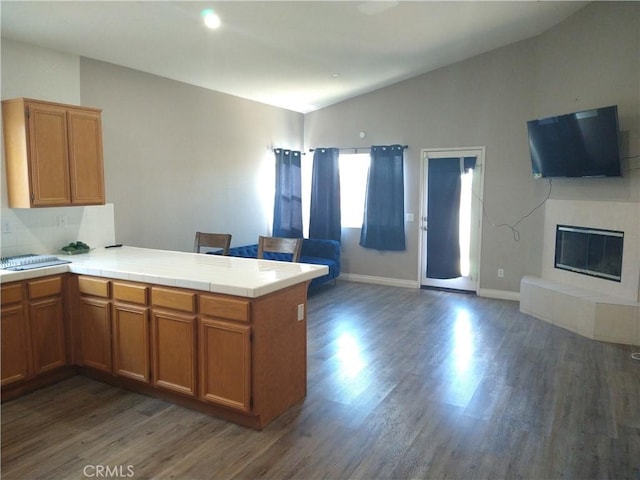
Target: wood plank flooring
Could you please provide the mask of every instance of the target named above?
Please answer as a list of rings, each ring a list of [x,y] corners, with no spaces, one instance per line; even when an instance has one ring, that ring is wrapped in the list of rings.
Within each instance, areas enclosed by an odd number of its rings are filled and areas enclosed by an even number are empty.
[[[640,480],[640,362],[630,359],[631,347],[594,342],[518,312],[518,303],[439,291],[404,289],[339,281],[310,297],[308,312],[308,397],[260,432],[248,429],[158,400],[109,386],[78,376],[2,405],[2,476],[3,480],[109,478],[162,479],[497,479],[607,478]]]

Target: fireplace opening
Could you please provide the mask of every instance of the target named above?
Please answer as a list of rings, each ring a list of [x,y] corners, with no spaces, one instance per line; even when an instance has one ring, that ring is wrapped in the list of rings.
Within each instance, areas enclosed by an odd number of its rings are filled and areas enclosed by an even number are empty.
[[[557,225],[556,234],[555,263],[556,268],[567,270],[577,273],[619,282],[621,281],[624,232],[574,226]]]

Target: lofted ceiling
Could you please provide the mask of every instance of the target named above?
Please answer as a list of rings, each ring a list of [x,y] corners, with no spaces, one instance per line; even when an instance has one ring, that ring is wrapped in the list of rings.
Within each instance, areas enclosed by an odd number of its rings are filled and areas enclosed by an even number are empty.
[[[159,1],[15,1],[1,0],[2,37],[119,65],[298,112],[306,113],[538,34],[552,27],[584,6],[585,2],[567,1],[446,1]],[[212,7],[223,21],[218,30],[208,30],[203,24],[201,10]]]

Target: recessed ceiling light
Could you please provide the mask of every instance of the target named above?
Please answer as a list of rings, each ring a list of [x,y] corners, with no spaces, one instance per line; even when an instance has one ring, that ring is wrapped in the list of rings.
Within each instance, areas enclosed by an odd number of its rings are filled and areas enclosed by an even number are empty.
[[[340,77],[340,73],[334,73],[330,76],[333,78],[337,78]]]
[[[201,11],[201,15],[203,19],[206,26],[211,29],[215,29],[219,28],[221,24],[221,20],[219,16],[215,13],[213,9],[206,9]]]

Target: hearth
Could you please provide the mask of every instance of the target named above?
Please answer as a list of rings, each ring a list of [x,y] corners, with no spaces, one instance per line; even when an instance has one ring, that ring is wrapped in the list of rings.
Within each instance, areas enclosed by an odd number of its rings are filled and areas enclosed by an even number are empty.
[[[577,226],[563,225],[556,225],[555,265],[556,268],[613,281],[621,282],[624,233],[620,231],[607,230]]]

